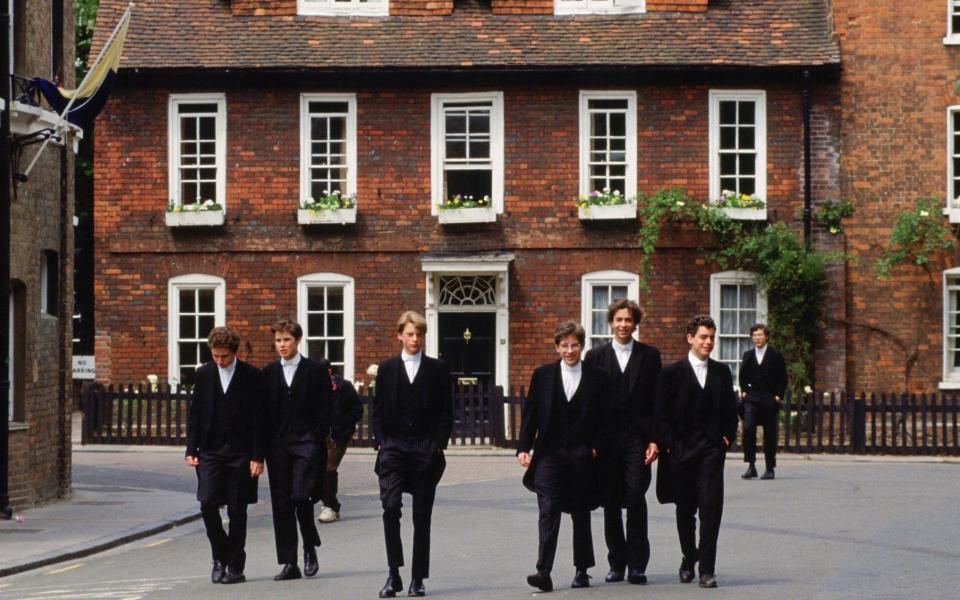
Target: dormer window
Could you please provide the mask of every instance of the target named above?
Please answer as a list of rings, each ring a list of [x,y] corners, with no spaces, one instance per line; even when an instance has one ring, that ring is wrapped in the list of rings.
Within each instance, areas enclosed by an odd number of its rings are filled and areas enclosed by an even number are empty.
[[[389,12],[389,0],[297,0],[297,15],[344,16],[387,16]]]
[[[593,14],[612,14],[641,13],[646,12],[646,0],[554,0],[554,13],[558,15]]]

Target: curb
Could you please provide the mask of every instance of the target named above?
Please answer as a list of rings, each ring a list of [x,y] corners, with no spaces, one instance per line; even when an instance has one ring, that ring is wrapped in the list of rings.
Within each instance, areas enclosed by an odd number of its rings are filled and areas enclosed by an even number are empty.
[[[91,555],[153,535],[200,519],[201,513],[194,511],[186,511],[168,518],[165,522],[158,525],[147,525],[126,530],[114,535],[92,541],[89,545],[54,551],[31,559],[27,562],[9,567],[0,568],[0,578]]]

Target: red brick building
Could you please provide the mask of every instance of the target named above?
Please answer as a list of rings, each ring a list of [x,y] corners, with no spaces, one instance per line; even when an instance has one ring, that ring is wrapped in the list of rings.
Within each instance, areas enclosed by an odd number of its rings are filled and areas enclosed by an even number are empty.
[[[405,309],[418,309],[428,317],[427,353],[444,357],[456,372],[510,386],[525,384],[534,365],[553,358],[552,331],[558,320],[583,320],[593,344],[608,334],[602,311],[612,296],[637,297],[647,312],[640,334],[675,360],[685,351],[681,327],[693,313],[710,312],[723,322],[717,355],[734,365],[748,342],[748,324],[763,317],[765,300],[748,273],[717,273],[697,249],[703,240],[674,230],[663,235],[648,290],[638,289],[637,213],[605,215],[603,208],[578,211],[574,198],[606,187],[629,196],[679,186],[704,204],[730,188],[762,198],[767,205],[742,217],[798,222],[804,190],[802,73],[810,72],[813,200],[839,197],[840,56],[828,4],[818,0],[711,1],[703,0],[350,0],[197,0],[188,11],[172,0],[142,0],[135,8],[117,90],[98,126],[96,154],[96,282],[97,364],[99,379],[126,383],[155,373],[162,380],[187,382],[204,355],[206,330],[224,321],[240,329],[247,343],[242,353],[258,365],[273,359],[268,325],[277,318],[295,316],[306,326],[305,354],[327,356],[349,378],[367,382],[366,367],[397,351],[394,320]],[[818,367],[821,385],[845,388],[844,353],[825,352]],[[305,204],[335,190],[357,199],[353,210],[303,210]],[[102,0],[98,19],[111,24],[127,5],[121,0]],[[831,315],[844,313],[844,270],[838,269]],[[474,208],[438,208],[458,195],[490,200]]]

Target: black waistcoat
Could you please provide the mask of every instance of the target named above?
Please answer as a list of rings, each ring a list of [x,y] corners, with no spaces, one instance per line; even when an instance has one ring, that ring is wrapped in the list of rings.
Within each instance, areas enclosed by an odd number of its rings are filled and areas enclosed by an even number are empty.
[[[708,380],[705,388],[701,388],[694,372],[691,368],[690,375],[691,379],[690,388],[695,396],[695,400],[692,404],[693,409],[686,424],[686,430],[684,433],[685,440],[692,443],[697,441],[705,432],[705,423],[712,421],[715,412],[714,403]]]
[[[228,415],[228,407],[230,400],[230,393],[232,386],[228,386],[228,393],[224,395],[218,373],[215,385],[214,406],[207,442],[207,448],[211,450],[219,449],[227,443],[226,426]]]
[[[410,382],[404,364],[399,371],[397,394],[397,416],[399,427],[398,434],[410,437],[419,437],[432,435],[428,416],[426,412],[426,399],[424,398],[423,379],[420,375],[423,367],[422,363],[412,383]]]
[[[553,407],[552,405],[550,429],[555,433],[551,436],[554,443],[553,445],[571,446],[585,443],[580,438],[580,433],[582,417],[581,405],[582,401],[581,387],[583,383],[581,378],[581,384],[568,402],[564,390],[562,375],[558,374],[558,379],[554,388]]]

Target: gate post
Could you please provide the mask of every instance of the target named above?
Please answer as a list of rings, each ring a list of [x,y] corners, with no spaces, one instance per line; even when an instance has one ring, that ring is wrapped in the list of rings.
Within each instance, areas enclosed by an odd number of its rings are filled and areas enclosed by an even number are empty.
[[[854,400],[853,405],[853,412],[851,420],[851,445],[855,453],[864,453],[866,445],[866,426],[865,403],[865,398],[862,396]]]

